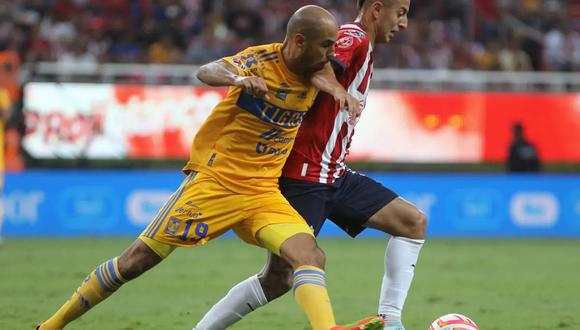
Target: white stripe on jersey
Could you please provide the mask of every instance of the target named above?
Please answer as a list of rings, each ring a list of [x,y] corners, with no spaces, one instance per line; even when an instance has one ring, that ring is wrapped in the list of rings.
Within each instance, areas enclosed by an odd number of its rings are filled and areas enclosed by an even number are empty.
[[[320,163],[321,169],[319,178],[319,182],[324,183],[328,183],[328,174],[330,170],[330,166],[332,159],[332,152],[335,148],[338,136],[343,125],[346,122],[348,126],[348,131],[343,140],[341,153],[337,161],[337,165],[339,165],[333,176],[333,180],[337,178],[337,174],[345,168],[344,160],[346,151],[346,146],[355,126],[348,123],[348,112],[342,109],[340,109],[335,119],[333,129],[326,146],[322,154],[322,159]],[[360,101],[364,102],[368,94],[370,84],[367,84],[366,89],[362,94],[358,89],[366,75],[368,70],[372,70],[372,68],[368,65],[371,58],[372,47],[369,43],[368,49],[364,63],[347,89],[348,93],[354,96]],[[351,23],[343,26],[344,27],[351,26]],[[353,25],[353,26],[360,30],[359,26]]]
[[[341,25],[340,29],[356,29],[360,31],[364,31],[361,27],[355,24],[345,24]]]
[[[308,163],[303,163],[302,171],[301,172],[301,176],[304,176],[302,177],[306,176],[308,167]]]
[[[327,183],[328,173],[330,169],[329,165],[332,157],[331,154],[334,149],[342,126],[344,122],[348,120],[348,112],[340,109],[335,119],[333,129],[326,146],[322,154],[322,159],[320,164],[321,168],[319,179],[320,183]]]

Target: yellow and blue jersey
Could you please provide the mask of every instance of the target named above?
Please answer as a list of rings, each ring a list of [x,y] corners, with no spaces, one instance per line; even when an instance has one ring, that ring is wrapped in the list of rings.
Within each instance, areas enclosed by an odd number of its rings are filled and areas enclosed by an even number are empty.
[[[213,177],[231,191],[244,194],[254,194],[278,190],[278,180],[287,157],[293,145],[298,130],[305,114],[311,106],[318,91],[304,78],[293,74],[287,67],[282,56],[282,44],[276,43],[251,47],[233,56],[223,59],[237,68],[240,76],[258,76],[264,79],[268,88],[269,101],[253,97],[238,87],[230,87],[226,97],[215,107],[194,138],[189,162],[184,168],[185,172],[195,171],[205,173]]]

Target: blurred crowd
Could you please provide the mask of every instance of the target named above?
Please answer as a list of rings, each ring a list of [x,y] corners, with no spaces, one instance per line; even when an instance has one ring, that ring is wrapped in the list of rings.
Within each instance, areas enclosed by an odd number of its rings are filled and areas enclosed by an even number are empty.
[[[300,0],[296,1],[251,0],[0,0],[0,50],[14,50],[23,62],[51,61],[70,63],[81,66],[92,66],[102,62],[125,63],[203,63],[238,51],[250,45],[282,40],[289,15],[301,5],[315,3],[331,10],[340,22],[352,21],[356,15],[356,0]],[[388,46],[381,46],[375,59],[377,67],[429,69],[523,70],[538,70],[577,71],[580,67],[580,0],[412,0],[409,28]]]

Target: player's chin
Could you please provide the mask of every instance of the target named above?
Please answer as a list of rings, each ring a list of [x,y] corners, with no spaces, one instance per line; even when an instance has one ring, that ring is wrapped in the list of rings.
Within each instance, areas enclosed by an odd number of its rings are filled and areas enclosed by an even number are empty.
[[[310,72],[314,73],[323,69],[327,62],[328,61],[325,61],[318,64],[312,66]]]

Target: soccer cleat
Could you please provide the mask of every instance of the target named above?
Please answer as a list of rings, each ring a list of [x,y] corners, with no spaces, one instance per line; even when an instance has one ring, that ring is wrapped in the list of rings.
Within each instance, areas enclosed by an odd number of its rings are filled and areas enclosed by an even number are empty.
[[[347,325],[337,325],[329,329],[331,330],[383,330],[384,322],[383,318],[379,316],[373,316],[364,319],[355,323]]]
[[[47,321],[45,321],[41,323],[36,326],[35,330],[54,330],[61,329],[63,328],[57,328],[43,329],[46,328],[45,322]],[[44,328],[42,329],[40,328],[42,327],[44,326]]]
[[[404,326],[403,326],[402,322],[398,322],[396,323],[390,323],[386,325],[384,329],[387,330],[405,330]]]
[[[35,327],[35,330],[41,330],[41,326],[43,326],[44,322],[43,322],[39,324]]]

